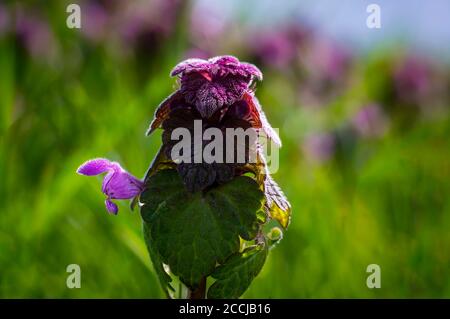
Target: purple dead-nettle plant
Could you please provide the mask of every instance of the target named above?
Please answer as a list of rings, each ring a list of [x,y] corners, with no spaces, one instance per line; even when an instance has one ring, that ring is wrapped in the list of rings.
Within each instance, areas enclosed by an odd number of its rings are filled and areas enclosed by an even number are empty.
[[[119,164],[103,159],[89,160],[78,169],[78,173],[88,175],[106,174],[102,189],[107,196],[106,205],[109,212],[117,213],[117,206],[110,200],[134,198],[133,203],[139,201],[145,239],[155,272],[159,278],[163,289],[168,297],[211,298],[236,298],[243,294],[264,265],[269,249],[282,238],[282,229],[287,229],[290,219],[290,204],[275,181],[271,178],[266,160],[259,139],[245,139],[239,143],[226,144],[226,136],[230,130],[243,131],[251,129],[281,147],[281,142],[275,130],[270,126],[254,93],[255,81],[262,80],[262,74],[258,68],[251,64],[241,62],[233,56],[220,56],[208,60],[190,59],[180,63],[172,70],[171,75],[179,78],[180,87],[160,104],[146,134],[150,134],[159,128],[163,129],[162,146],[150,165],[142,182],[122,169]],[[216,134],[204,134],[199,141],[195,139],[184,144],[194,149],[182,150],[189,156],[173,157],[174,149],[178,147],[177,130],[191,133],[199,129],[203,131],[212,130]],[[191,156],[207,150],[212,151],[208,161],[192,161]],[[228,160],[235,154],[244,154],[244,160]],[[176,288],[170,284],[175,277],[183,284]],[[211,285],[207,285],[207,280],[215,279]],[[253,158],[251,152],[257,153]]]

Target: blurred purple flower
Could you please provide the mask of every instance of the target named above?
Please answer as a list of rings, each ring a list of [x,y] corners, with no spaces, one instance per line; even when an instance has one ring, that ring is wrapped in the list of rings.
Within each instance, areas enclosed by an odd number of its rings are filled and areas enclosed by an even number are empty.
[[[208,46],[210,44],[217,45],[216,41],[227,31],[227,23],[226,16],[214,9],[210,7],[206,7],[202,5],[195,5],[192,11],[190,19],[190,36],[194,43],[201,44],[203,45],[206,41]]]
[[[10,19],[9,14],[6,7],[0,4],[0,36],[4,34],[9,31],[9,27]]]
[[[82,175],[91,176],[107,173],[104,178],[102,186],[102,191],[107,197],[105,204],[108,211],[112,214],[117,214],[118,208],[116,204],[110,200],[115,199],[129,199],[133,198],[141,193],[143,189],[143,182],[127,172],[116,162],[112,162],[106,159],[98,158],[86,162],[78,168],[77,173]]]
[[[115,23],[118,27],[118,32],[122,39],[123,44],[126,48],[131,47],[136,51],[144,54],[153,53],[159,46],[162,40],[170,36],[174,30],[181,4],[180,0],[154,0],[150,1],[125,2],[118,9],[117,21]]]
[[[287,67],[291,62],[295,55],[295,47],[293,43],[283,34],[272,33],[256,37],[253,41],[253,45],[252,43],[254,54],[263,63],[267,65],[272,65],[279,68]]]
[[[40,18],[36,15],[29,12],[24,12],[21,8],[17,8],[17,11],[15,29],[16,35],[20,44],[27,50],[32,57],[40,59],[40,58],[49,57],[54,53],[56,43],[50,28],[46,21]]]
[[[304,142],[303,147],[305,154],[310,160],[320,162],[320,163],[325,162],[331,159],[335,152],[336,140],[335,136],[331,133],[318,133],[307,136]]]
[[[310,32],[303,26],[296,24],[290,24],[279,29],[279,31],[273,32],[261,32],[255,35],[249,40],[251,49],[253,55],[264,64],[278,68],[292,67],[293,62],[302,45],[306,44]]]
[[[254,78],[262,80],[262,73],[257,67],[251,64],[240,62],[237,58],[230,56],[219,56],[208,60],[198,59],[189,59],[182,62],[175,66],[171,73],[171,76],[179,76],[181,80],[180,92],[188,103],[193,104],[201,115],[205,118],[209,118],[219,109],[226,105],[230,105],[242,98],[243,94],[248,88]]]
[[[95,2],[90,2],[82,6],[82,26],[81,30],[82,34],[92,41],[96,42],[102,39],[105,35],[107,30],[108,18],[108,13],[103,6]]]
[[[352,119],[351,122],[353,127],[360,136],[365,137],[379,137],[383,135],[386,131],[388,125],[387,118],[382,109],[379,105],[375,104],[370,104],[365,106],[358,111]]]
[[[305,61],[313,72],[317,74],[326,81],[340,81],[345,74],[350,61],[350,54],[342,48],[330,42],[321,39],[315,41],[310,48],[311,50],[308,59]]]
[[[303,54],[300,58],[300,63],[306,75],[303,82],[300,86],[300,103],[305,106],[312,107],[318,107],[327,105],[344,91],[347,82],[349,78],[349,71],[351,64],[352,58],[349,52],[334,43],[322,38],[312,38],[305,49]]]
[[[429,64],[424,60],[418,57],[408,56],[394,71],[395,88],[399,98],[404,101],[409,102],[418,102],[422,97],[426,96],[430,88],[431,68]]]

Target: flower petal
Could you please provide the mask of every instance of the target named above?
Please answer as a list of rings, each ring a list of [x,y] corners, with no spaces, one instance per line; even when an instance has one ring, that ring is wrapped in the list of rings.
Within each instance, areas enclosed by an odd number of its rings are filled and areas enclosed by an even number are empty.
[[[115,171],[109,179],[105,186],[104,192],[109,198],[116,199],[129,199],[134,197],[140,194],[143,188],[143,183],[138,179],[127,172],[123,170],[119,171]]]
[[[108,198],[108,199],[105,200],[105,204],[106,208],[110,214],[117,215],[118,211],[118,206]]]
[[[102,192],[105,194],[107,194],[107,190],[108,184],[110,180],[114,174],[115,173],[114,170],[110,170],[105,176],[102,183]]]
[[[100,174],[112,169],[113,165],[113,163],[107,159],[101,158],[95,158],[97,159],[90,160],[84,163],[77,169],[77,173],[82,175],[91,176]]]

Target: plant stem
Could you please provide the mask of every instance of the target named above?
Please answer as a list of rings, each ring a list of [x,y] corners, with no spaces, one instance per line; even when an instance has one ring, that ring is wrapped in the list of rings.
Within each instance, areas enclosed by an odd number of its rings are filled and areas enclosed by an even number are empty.
[[[206,295],[206,277],[203,277],[200,282],[198,288],[190,292],[189,299],[205,299]]]

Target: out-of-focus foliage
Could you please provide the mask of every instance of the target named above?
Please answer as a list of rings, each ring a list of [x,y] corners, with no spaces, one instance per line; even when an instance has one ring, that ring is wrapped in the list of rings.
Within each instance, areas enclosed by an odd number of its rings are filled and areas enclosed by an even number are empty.
[[[230,54],[257,65],[264,72],[264,80],[258,87],[258,96],[273,126],[279,128],[284,144],[280,152],[280,169],[274,176],[291,201],[293,214],[290,227],[283,241],[269,253],[265,266],[243,297],[450,297],[450,199],[450,169],[449,66],[404,47],[378,50],[363,56],[354,55],[351,49],[322,37],[300,21],[285,21],[267,30],[244,28],[236,21],[216,26],[201,9],[192,11],[189,1],[80,1],[83,19],[81,30],[68,29],[65,22],[67,1],[0,3],[0,297],[164,297],[146,251],[139,213],[130,213],[124,202],[117,217],[105,213],[98,180],[82,178],[74,172],[84,160],[100,155],[119,161],[134,175],[143,176],[160,143],[160,133],[146,139],[145,131],[159,102],[173,90],[174,81],[168,77],[169,70],[182,58]],[[382,288],[370,290],[366,285],[366,266],[373,263],[380,264],[382,273]],[[68,289],[66,267],[73,263],[81,265],[81,289]]]

